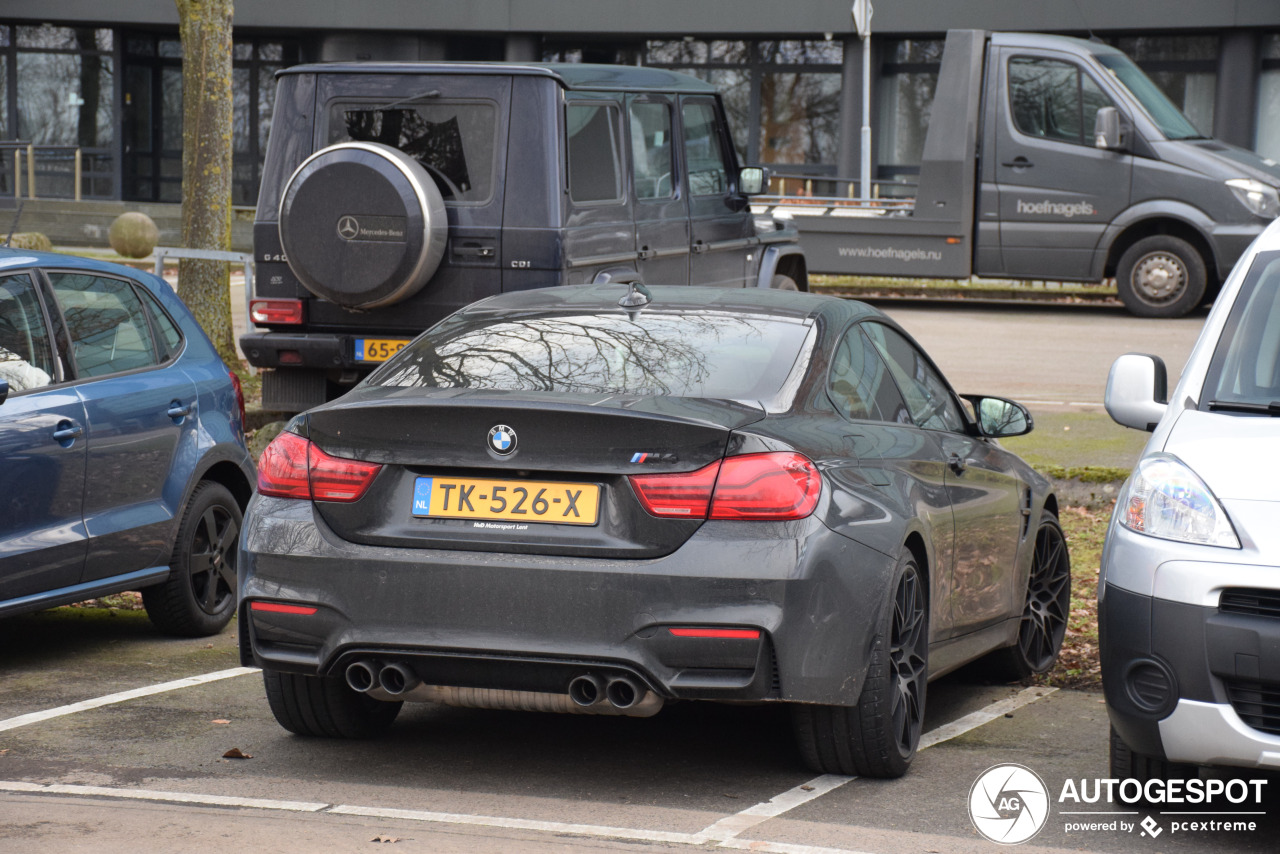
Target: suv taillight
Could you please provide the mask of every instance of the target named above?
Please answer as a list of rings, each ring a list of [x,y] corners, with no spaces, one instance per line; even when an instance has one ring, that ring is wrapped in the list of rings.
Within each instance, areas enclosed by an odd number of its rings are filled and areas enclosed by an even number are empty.
[[[634,475],[629,478],[643,506],[651,515],[672,518],[773,521],[799,519],[808,516],[815,509],[821,490],[821,479],[815,465],[802,455],[792,452],[774,452],[728,457],[691,473]]]
[[[250,317],[255,324],[262,325],[297,325],[304,323],[304,309],[302,300],[276,299],[253,299],[250,304]]]
[[[340,458],[329,455],[301,436],[286,431],[271,442],[263,453],[258,465],[258,492],[270,496],[336,502],[355,502],[363,496],[380,470],[381,465]]]

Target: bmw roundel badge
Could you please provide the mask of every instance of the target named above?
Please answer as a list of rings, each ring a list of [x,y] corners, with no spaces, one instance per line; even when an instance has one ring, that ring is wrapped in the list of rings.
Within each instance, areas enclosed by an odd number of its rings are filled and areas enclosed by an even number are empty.
[[[517,437],[515,431],[507,425],[500,424],[491,428],[488,434],[488,445],[497,455],[507,456],[513,453],[517,446]]]

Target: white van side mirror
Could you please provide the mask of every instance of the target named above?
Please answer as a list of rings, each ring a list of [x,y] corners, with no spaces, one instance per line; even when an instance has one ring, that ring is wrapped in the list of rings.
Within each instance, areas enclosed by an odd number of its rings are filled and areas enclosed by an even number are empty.
[[[1118,358],[1112,365],[1108,379],[1104,401],[1106,410],[1115,421],[1121,425],[1149,432],[1153,431],[1167,409],[1167,371],[1163,360],[1155,356],[1143,354],[1127,354]]]

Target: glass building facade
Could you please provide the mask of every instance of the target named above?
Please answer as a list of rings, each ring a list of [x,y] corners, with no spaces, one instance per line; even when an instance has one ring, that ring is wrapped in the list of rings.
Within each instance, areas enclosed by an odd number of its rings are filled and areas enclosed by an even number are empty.
[[[182,46],[175,29],[85,26],[0,21],[0,197],[15,192],[15,149],[23,146],[22,188],[26,190],[25,144],[37,145],[36,179],[40,197],[72,197],[75,152],[81,157],[81,197],[146,202],[180,202],[182,135]],[[860,62],[860,42],[849,37],[759,38],[647,37],[643,32],[607,39],[549,34],[521,37],[533,50],[515,58],[652,65],[691,73],[714,84],[722,92],[742,161],[768,164],[793,187],[828,192],[848,157],[862,117],[846,115],[858,101],[843,90],[854,62]],[[407,33],[360,35],[350,55],[334,55],[351,35],[256,32],[236,29],[233,60],[233,203],[254,206],[272,113],[276,71],[302,61],[326,59],[503,59],[503,38],[430,34],[437,48],[404,55]],[[890,33],[873,39],[873,156],[877,181],[911,184],[919,170],[943,48],[943,32],[927,37],[896,38]],[[1224,37],[1213,33],[1105,36],[1135,60],[1206,135],[1222,126],[1216,106],[1223,91]],[[1256,91],[1256,114],[1247,139],[1230,140],[1280,159],[1280,32],[1258,32],[1249,97]]]

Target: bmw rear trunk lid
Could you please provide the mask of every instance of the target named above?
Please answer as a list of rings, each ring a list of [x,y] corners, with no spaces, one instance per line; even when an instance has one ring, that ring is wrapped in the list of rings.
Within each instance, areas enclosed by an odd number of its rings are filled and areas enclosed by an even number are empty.
[[[624,558],[652,558],[673,552],[703,523],[701,519],[659,518],[646,512],[626,476],[697,470],[725,456],[733,431],[766,417],[762,407],[748,402],[666,397],[460,390],[401,389],[368,386],[306,415],[304,431],[314,445],[329,455],[383,465],[366,495],[353,503],[316,502],[317,512],[335,534],[350,541],[371,545]]]

